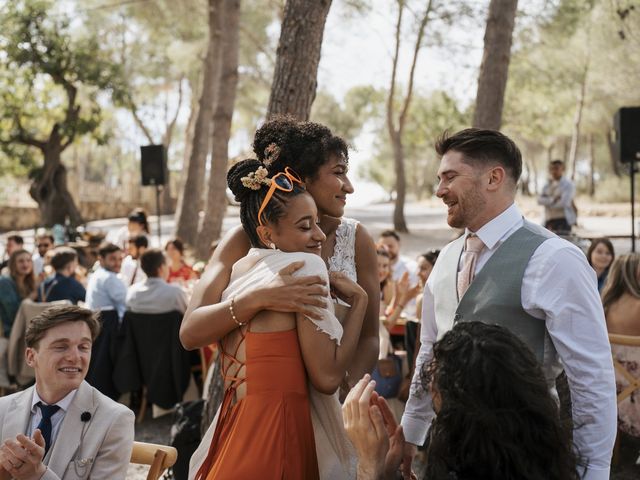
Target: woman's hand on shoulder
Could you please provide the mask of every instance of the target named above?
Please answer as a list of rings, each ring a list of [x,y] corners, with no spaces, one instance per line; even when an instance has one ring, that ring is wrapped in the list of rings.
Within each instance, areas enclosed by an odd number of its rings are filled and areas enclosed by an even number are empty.
[[[328,292],[325,280],[321,275],[293,276],[297,271],[304,267],[304,261],[296,261],[279,271],[268,284],[258,290],[255,294],[263,297],[268,305],[263,309],[284,312],[296,312],[317,319],[321,318],[317,312],[311,307],[326,308],[327,306],[325,298]]]
[[[350,304],[357,300],[367,300],[368,296],[365,290],[360,285],[349,278],[345,274],[338,272],[329,272],[329,279],[331,288],[338,298]]]

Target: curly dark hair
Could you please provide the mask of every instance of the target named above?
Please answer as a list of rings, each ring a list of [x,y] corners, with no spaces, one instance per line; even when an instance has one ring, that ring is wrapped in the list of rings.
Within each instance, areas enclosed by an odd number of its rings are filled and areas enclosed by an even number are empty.
[[[253,150],[258,158],[268,169],[270,175],[284,170],[287,166],[294,169],[303,179],[312,179],[316,177],[319,169],[333,155],[344,158],[348,162],[348,147],[345,141],[332,133],[330,129],[323,125],[312,122],[299,121],[290,116],[278,116],[264,124],[256,131],[253,144]]]
[[[236,201],[240,202],[240,217],[243,228],[248,236],[253,247],[264,247],[256,231],[259,224],[258,215],[260,207],[269,189],[267,185],[262,185],[260,189],[254,190],[243,185],[242,178],[254,172],[260,167],[264,166],[260,161],[253,159],[247,159],[234,164],[227,173],[227,182],[230,189],[234,194]],[[306,190],[294,182],[292,192],[286,192],[276,189],[263,212],[263,219],[270,223],[276,223],[285,213],[286,205],[291,198],[306,191]]]
[[[504,327],[477,322],[459,322],[433,346],[433,360],[422,371],[422,384],[430,386],[441,398],[440,409],[432,425],[427,464],[427,480],[449,479],[522,480],[534,479],[571,480],[581,478],[577,470],[578,458],[571,443],[571,425],[561,420],[558,405],[549,392],[542,369],[528,346]]]

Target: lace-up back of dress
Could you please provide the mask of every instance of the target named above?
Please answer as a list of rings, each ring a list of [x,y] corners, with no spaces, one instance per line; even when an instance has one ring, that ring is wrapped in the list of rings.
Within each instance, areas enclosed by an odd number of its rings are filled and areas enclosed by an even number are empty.
[[[221,357],[222,375],[224,380],[225,390],[231,390],[233,394],[233,404],[237,403],[246,396],[246,336],[248,332],[248,325],[238,328],[232,333],[228,335],[221,341],[219,345]]]

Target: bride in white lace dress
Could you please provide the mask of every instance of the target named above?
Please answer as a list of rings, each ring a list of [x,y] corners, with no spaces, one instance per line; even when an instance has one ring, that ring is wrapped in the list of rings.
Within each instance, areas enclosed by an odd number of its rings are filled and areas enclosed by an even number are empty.
[[[320,226],[327,238],[322,248],[322,256],[331,271],[342,272],[361,286],[368,294],[368,306],[352,365],[345,374],[344,388],[348,389],[366,373],[371,372],[378,358],[379,290],[375,245],[371,236],[363,226],[356,221],[342,217],[347,197],[354,190],[348,178],[348,153],[346,143],[324,126],[309,122],[297,122],[285,117],[266,122],[256,133],[253,147],[258,159],[267,167],[270,176],[290,167],[304,180],[307,190],[315,200],[320,218]],[[313,316],[312,306],[326,306],[322,297],[328,287],[319,276],[292,276],[303,265],[293,264],[283,269],[267,284],[259,285],[244,294],[242,299],[236,298],[234,308],[235,320],[231,315],[228,301],[221,302],[221,294],[228,284],[233,264],[246,255],[250,247],[248,239],[242,228],[238,227],[229,231],[221,241],[202,278],[196,286],[181,327],[180,338],[186,349],[193,349],[214,343],[237,327],[236,319],[242,323],[263,310],[295,312]],[[354,468],[339,461],[333,446],[332,436],[343,435],[343,431],[333,431],[322,424],[325,413],[315,410],[312,414],[321,479],[355,479]],[[192,458],[192,467],[198,464],[198,454]]]

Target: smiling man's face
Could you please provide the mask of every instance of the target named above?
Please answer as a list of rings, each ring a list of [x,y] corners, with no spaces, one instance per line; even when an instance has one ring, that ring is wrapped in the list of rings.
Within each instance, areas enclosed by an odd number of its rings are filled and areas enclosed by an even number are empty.
[[[65,397],[71,391],[78,388],[86,376],[91,356],[92,338],[89,326],[83,321],[68,321],[48,329],[35,347],[26,349],[26,362],[35,369],[36,387],[39,395],[46,403],[54,403]]]

